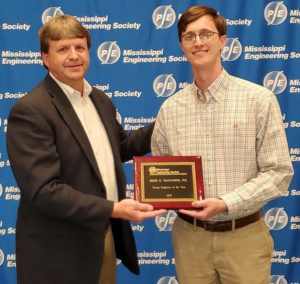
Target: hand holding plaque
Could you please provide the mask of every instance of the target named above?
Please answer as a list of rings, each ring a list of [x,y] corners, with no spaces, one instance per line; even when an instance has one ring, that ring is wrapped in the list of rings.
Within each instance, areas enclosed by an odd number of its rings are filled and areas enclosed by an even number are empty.
[[[162,208],[169,209],[192,208],[191,204],[193,201],[200,200],[204,198],[201,157],[197,156],[158,156],[146,157],[134,157],[134,176],[135,198],[140,202],[152,204],[155,209]]]

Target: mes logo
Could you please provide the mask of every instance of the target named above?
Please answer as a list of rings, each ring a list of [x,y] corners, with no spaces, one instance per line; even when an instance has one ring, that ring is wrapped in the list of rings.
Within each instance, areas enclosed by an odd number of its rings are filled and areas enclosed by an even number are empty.
[[[167,212],[159,216],[155,217],[155,223],[159,230],[160,231],[171,231],[176,217],[177,215],[175,211],[173,210],[168,210]]]
[[[164,74],[157,76],[153,83],[153,88],[158,97],[168,97],[172,95],[175,91],[177,86],[175,79],[174,79],[172,74]]]
[[[265,20],[267,21],[268,25],[278,25],[282,23],[286,20],[288,13],[286,6],[282,3],[284,2],[273,1],[275,2],[271,2],[265,7],[264,14]]]
[[[283,277],[285,276],[279,275],[272,275],[270,280],[271,284],[288,284],[287,280]]]
[[[284,209],[282,208],[270,208],[266,213],[264,218],[266,223],[266,224],[270,230],[280,230],[287,226],[288,220],[288,216]]]
[[[177,280],[176,280],[175,276],[166,276],[162,277],[158,280],[157,284],[178,284]]]
[[[152,15],[152,18],[153,22],[157,29],[166,29],[170,27],[174,24],[176,17],[176,15],[171,5],[162,5],[164,6],[160,6],[155,9]]]
[[[108,42],[103,42],[98,48],[97,53],[98,57],[102,64],[113,64],[117,62],[119,60],[121,53],[120,49],[116,41],[106,41]]]
[[[43,12],[42,17],[42,23],[44,24],[52,18],[55,17],[60,16],[64,14],[62,10],[61,11],[61,7],[51,7],[47,9]]]
[[[223,48],[221,54],[222,57],[224,61],[233,61],[239,58],[242,52],[242,46],[240,42],[237,38],[228,38],[226,44]]]
[[[277,94],[281,93],[286,89],[287,85],[287,79],[283,72],[284,71],[272,71],[265,76],[263,83],[263,85],[275,94]]]
[[[2,250],[0,248],[0,265],[1,267],[4,262],[4,254]]]

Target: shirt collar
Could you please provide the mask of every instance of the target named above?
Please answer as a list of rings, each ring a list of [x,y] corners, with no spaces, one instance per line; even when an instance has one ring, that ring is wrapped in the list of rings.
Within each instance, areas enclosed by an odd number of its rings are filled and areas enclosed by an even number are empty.
[[[59,80],[50,72],[49,73],[50,75],[60,87],[68,98],[68,99],[72,101],[78,99],[76,98],[80,99],[81,97],[81,93],[70,86],[64,83]],[[92,87],[85,78],[84,81],[83,98],[87,98],[90,95],[92,91]]]
[[[224,94],[226,91],[228,87],[229,77],[230,76],[227,71],[223,68],[222,72],[220,74],[216,79],[208,88],[206,92],[206,96],[208,95],[213,97],[217,101],[223,98],[224,98]],[[201,99],[199,96],[200,93],[201,95],[201,92],[197,86],[196,85],[194,80],[192,84],[193,93],[194,93],[196,97]]]

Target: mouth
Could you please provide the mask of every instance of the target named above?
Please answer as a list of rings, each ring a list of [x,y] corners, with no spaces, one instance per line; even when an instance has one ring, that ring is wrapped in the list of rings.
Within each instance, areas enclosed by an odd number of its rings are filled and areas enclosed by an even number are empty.
[[[202,55],[207,53],[209,51],[207,50],[200,50],[192,52],[193,55]]]
[[[81,64],[77,65],[79,64],[75,65],[70,65],[65,67],[71,71],[75,71],[76,72],[82,69],[82,65]]]
[[[81,64],[77,64],[75,65],[71,65],[65,66],[68,68],[77,68],[83,66]]]

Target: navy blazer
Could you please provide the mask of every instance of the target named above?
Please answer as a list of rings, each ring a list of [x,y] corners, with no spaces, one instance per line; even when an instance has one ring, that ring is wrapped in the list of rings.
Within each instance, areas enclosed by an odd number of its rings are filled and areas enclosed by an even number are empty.
[[[21,198],[18,210],[16,230],[16,246],[17,278],[19,284],[97,284],[103,257],[105,229],[111,224],[114,237],[117,256],[131,272],[138,274],[139,270],[134,239],[129,221],[110,218],[113,207],[113,202],[106,200],[106,190],[97,165],[95,157],[87,136],[70,102],[59,86],[48,74],[44,80],[28,94],[19,100],[11,109],[8,120],[7,137],[7,148],[12,170],[21,192]],[[102,92],[94,88],[90,96],[105,127],[111,146],[114,158],[119,198],[125,198],[126,181],[121,162],[129,160],[135,155],[144,155],[150,151],[150,142],[153,126],[151,125],[129,133],[125,131],[116,119],[116,110],[110,99]]]

